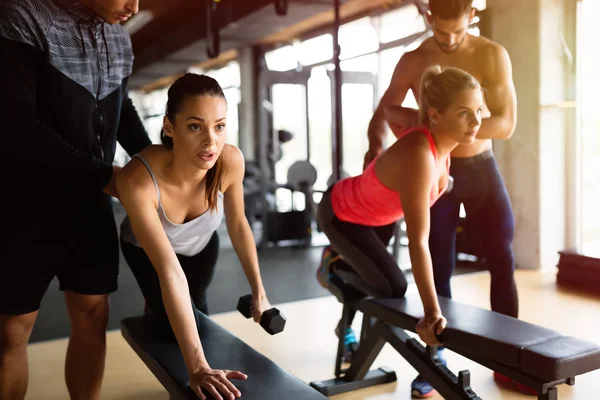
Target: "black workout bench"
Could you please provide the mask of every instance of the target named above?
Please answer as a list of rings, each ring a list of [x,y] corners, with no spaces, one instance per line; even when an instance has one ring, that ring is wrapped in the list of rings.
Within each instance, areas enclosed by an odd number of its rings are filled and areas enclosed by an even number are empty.
[[[539,400],[558,400],[557,386],[561,384],[575,385],[575,376],[600,369],[600,346],[593,343],[562,335],[557,332],[521,320],[445,298],[439,296],[439,303],[448,323],[440,339],[445,347],[490,369],[504,375],[537,391]],[[342,263],[331,273],[329,289],[343,305],[341,333],[346,330],[350,311],[354,309],[363,312],[363,323],[360,346],[349,368],[345,370],[340,369],[343,346],[343,335],[340,339],[335,370],[335,379],[310,383],[320,392],[329,396],[396,380],[395,372],[385,368],[369,371],[370,367],[385,344],[389,343],[446,399],[480,399],[471,387],[469,370],[461,371],[457,377],[437,359],[436,347],[425,347],[415,338],[408,335],[406,331],[416,332],[416,326],[423,313],[422,304],[418,294],[399,299],[375,299],[374,294],[350,268]]]
[[[243,399],[278,400],[282,399],[307,400],[325,400],[324,396],[253,349],[241,340],[203,314],[199,313],[199,332],[206,357],[212,368],[238,370],[248,375],[247,380],[231,380],[240,391]],[[144,316],[124,318],[121,322],[121,331],[124,338],[170,394],[170,399],[198,399],[189,386],[189,376],[178,344],[174,341],[162,341],[153,336],[151,322]],[[213,399],[208,394],[206,398]]]

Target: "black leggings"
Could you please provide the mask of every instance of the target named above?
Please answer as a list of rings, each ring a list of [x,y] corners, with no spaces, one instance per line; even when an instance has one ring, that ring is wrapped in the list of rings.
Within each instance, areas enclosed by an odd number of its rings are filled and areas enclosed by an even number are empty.
[[[340,254],[344,261],[350,265],[374,292],[385,298],[403,298],[407,289],[407,280],[394,258],[387,249],[390,240],[394,233],[394,224],[378,227],[365,226],[343,221],[335,216],[331,203],[331,187],[324,195],[318,207],[318,221],[321,229],[327,236],[334,250]]]
[[[154,329],[158,335],[166,339],[175,339],[163,302],[159,279],[154,267],[143,249],[121,240],[121,249],[126,260],[135,277],[150,310]],[[206,299],[206,291],[212,280],[218,256],[219,244],[219,235],[215,232],[204,249],[196,255],[189,257],[177,254],[178,259],[188,282],[190,298],[197,324],[198,320],[196,313],[201,312],[208,315],[208,307]]]

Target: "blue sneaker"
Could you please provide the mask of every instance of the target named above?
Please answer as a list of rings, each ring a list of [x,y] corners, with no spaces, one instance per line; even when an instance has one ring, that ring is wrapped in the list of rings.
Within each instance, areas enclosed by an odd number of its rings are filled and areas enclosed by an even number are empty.
[[[354,330],[350,327],[346,329],[344,337],[344,349],[343,353],[342,358],[344,362],[351,363],[355,354],[358,349],[359,345]],[[336,329],[336,334],[339,339],[339,325]]]
[[[429,398],[435,396],[437,392],[424,378],[419,375],[413,381],[411,385],[411,393],[413,398]],[[444,349],[440,347],[437,353],[438,358],[445,367],[446,365],[446,361],[443,352]]]
[[[333,250],[331,246],[326,246],[323,250],[322,255],[321,262],[317,270],[316,276],[319,283],[326,289],[328,289],[329,279],[330,270],[331,264],[339,259],[339,255]]]

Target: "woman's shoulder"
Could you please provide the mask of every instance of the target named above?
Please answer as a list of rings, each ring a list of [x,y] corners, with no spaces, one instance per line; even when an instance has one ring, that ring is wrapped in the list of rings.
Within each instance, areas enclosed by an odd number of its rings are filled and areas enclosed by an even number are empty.
[[[393,159],[393,164],[400,170],[409,170],[420,165],[431,164],[435,164],[435,156],[432,150],[431,140],[428,136],[429,130],[425,127],[414,127],[407,133],[396,141],[385,154],[386,158]]]
[[[230,163],[243,162],[244,159],[242,151],[236,146],[228,143],[225,143],[222,151],[222,155],[226,163]]]
[[[242,151],[236,146],[229,144],[225,144],[222,151],[221,155],[224,164],[226,175],[231,173],[236,174],[244,170],[245,160]]]
[[[151,161],[163,159],[168,153],[169,151],[164,145],[160,144],[152,144],[147,146],[137,154],[141,156],[145,159]]]
[[[223,193],[232,183],[243,180],[245,168],[245,160],[242,151],[236,146],[229,144],[225,144],[222,151],[221,156],[223,161],[224,171],[222,182]]]
[[[167,150],[162,145],[149,145],[137,154],[119,171],[118,178],[121,182],[138,190],[143,190],[146,188],[150,188],[154,189],[154,183],[149,173],[148,166],[154,171],[159,170],[166,152]]]
[[[428,127],[424,126],[417,126],[410,128],[406,129],[394,144],[393,146],[405,149],[410,153],[414,153],[415,151],[424,150],[430,149],[431,141],[431,133]]]

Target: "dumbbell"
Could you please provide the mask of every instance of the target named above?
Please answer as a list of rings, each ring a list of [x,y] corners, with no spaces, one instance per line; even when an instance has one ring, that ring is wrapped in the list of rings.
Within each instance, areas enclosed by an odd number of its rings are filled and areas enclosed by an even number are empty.
[[[260,324],[266,332],[272,335],[279,333],[285,328],[286,318],[277,308],[272,308],[263,312],[260,319]],[[252,314],[251,312],[252,304],[252,295],[250,294],[239,298],[237,309],[239,312],[247,318],[251,318]]]

